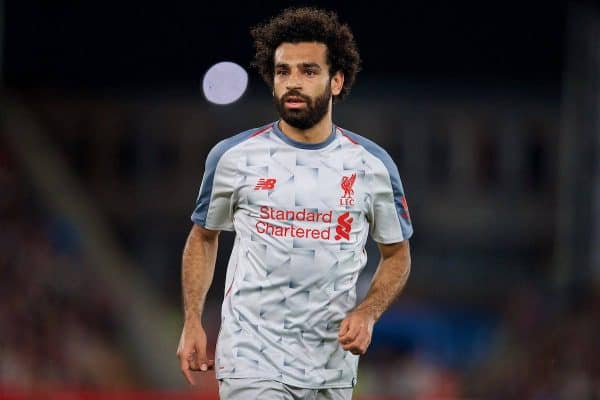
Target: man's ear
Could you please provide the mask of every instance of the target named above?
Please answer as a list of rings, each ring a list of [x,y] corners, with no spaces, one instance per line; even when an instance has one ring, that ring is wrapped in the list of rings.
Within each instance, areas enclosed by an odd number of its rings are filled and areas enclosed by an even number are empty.
[[[338,96],[341,92],[343,87],[344,81],[344,75],[342,71],[340,70],[335,73],[331,78],[330,82],[331,86],[331,91],[333,96]]]

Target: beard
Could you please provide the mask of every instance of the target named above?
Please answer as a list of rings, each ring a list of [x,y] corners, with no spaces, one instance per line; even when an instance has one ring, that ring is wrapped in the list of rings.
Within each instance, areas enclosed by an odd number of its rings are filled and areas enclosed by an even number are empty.
[[[273,99],[280,117],[288,124],[298,129],[305,130],[309,129],[322,120],[327,113],[329,108],[329,104],[332,94],[330,85],[326,85],[324,92],[319,96],[314,99],[295,90],[292,90],[286,93],[280,98],[273,96]],[[285,107],[285,102],[287,98],[292,96],[302,98],[305,103],[305,107],[298,109],[289,109]]]

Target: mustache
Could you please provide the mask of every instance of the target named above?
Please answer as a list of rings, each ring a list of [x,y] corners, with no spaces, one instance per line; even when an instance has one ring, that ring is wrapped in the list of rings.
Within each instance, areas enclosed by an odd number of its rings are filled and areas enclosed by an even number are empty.
[[[290,90],[281,97],[281,101],[285,102],[288,98],[292,97],[296,97],[300,98],[307,103],[311,103],[311,98],[308,96],[304,95],[296,90]]]

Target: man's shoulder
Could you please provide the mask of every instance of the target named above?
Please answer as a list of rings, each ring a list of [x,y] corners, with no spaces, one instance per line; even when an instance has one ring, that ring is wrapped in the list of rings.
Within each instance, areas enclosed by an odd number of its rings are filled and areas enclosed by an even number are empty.
[[[344,128],[338,126],[337,128],[342,132],[340,133],[353,143],[361,146],[369,153],[375,157],[383,162],[383,164],[387,166],[391,164],[395,164],[393,160],[387,151],[381,146],[372,140],[360,134],[356,133]]]
[[[208,155],[207,160],[215,164],[222,158],[225,153],[250,139],[268,131],[272,128],[272,123],[270,123],[260,127],[249,129],[221,140],[217,144],[213,146]]]
[[[270,123],[260,127],[249,129],[226,138],[217,143],[212,149],[222,152],[226,151],[244,142],[253,137],[259,136],[261,134],[268,131],[272,128],[272,123]]]

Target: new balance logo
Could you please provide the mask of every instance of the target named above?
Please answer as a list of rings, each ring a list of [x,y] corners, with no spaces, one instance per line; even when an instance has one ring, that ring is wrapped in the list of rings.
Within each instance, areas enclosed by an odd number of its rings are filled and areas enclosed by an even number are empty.
[[[276,182],[276,178],[260,178],[254,188],[254,190],[273,190],[275,186]]]
[[[335,240],[341,240],[342,238],[348,240],[350,239],[350,234],[353,220],[354,219],[350,217],[350,213],[347,211],[339,216],[337,220],[338,226],[336,227],[336,231]]]

